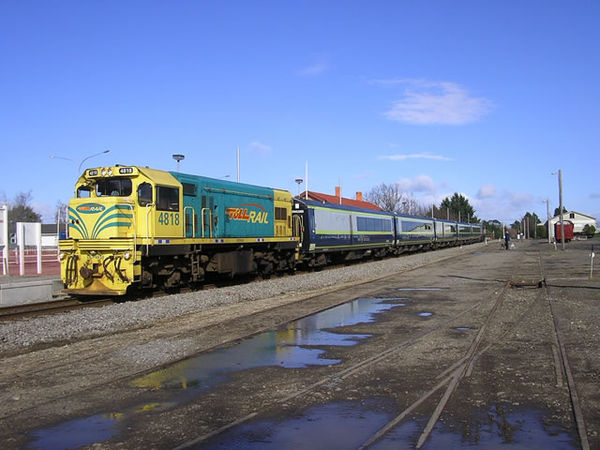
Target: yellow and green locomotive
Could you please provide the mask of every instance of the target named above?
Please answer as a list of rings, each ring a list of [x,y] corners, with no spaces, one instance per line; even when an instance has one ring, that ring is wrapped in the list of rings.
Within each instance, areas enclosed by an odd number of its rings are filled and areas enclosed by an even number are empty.
[[[69,238],[60,241],[61,274],[66,292],[76,295],[123,295],[130,287],[170,289],[201,282],[212,274],[231,276],[255,272],[261,274],[293,270],[296,263],[298,237],[292,234],[292,195],[287,191],[174,172],[170,172],[135,166],[115,166],[87,169],[77,181],[74,198],[69,201]]]

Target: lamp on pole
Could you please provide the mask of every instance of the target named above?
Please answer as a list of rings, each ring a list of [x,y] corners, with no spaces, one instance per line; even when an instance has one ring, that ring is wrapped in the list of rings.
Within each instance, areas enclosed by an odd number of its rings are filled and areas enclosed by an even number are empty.
[[[110,152],[110,149],[107,149],[103,151],[86,157],[81,161],[78,167],[78,173],[81,174],[81,168],[84,162],[93,157],[108,153]]]
[[[298,196],[300,196],[300,186],[304,180],[301,178],[299,177],[295,179],[296,184],[297,182],[298,188]]]
[[[180,168],[180,161],[184,160],[185,159],[185,155],[181,154],[173,154],[172,157],[177,163],[177,172],[179,172]]]

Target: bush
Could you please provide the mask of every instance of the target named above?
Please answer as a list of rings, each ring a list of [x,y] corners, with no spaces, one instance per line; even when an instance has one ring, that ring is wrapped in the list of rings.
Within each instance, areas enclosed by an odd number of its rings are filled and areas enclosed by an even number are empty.
[[[589,238],[593,238],[593,237],[596,232],[596,227],[595,227],[592,225],[586,224],[583,229],[583,234],[587,236]]]

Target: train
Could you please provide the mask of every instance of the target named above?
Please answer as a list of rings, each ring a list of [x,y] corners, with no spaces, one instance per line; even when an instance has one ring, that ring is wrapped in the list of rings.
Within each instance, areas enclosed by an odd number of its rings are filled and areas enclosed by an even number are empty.
[[[75,184],[75,197],[69,201],[68,237],[59,241],[59,256],[64,292],[76,296],[120,295],[144,289],[176,290],[184,286],[200,285],[210,279],[255,273],[264,277],[277,273],[294,272],[298,267],[317,268],[331,264],[400,254],[407,251],[434,249],[477,242],[483,239],[482,225],[405,215],[296,197],[285,190],[145,167],[117,165],[86,169]]]

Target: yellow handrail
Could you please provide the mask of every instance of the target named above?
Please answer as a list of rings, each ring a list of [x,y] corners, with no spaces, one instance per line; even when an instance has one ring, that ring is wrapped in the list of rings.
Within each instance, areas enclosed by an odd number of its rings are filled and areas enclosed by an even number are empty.
[[[133,228],[133,237],[134,241],[133,252],[133,262],[135,263],[137,260],[137,230],[135,216],[135,212],[133,202],[131,204],[129,203],[119,203],[119,205],[124,205],[130,208],[132,212]]]
[[[202,208],[201,213],[202,237],[206,237],[204,236],[205,224],[205,219],[204,221],[205,215],[205,211],[208,211],[209,227],[209,237],[213,237],[212,222],[212,212],[210,208]]]
[[[154,207],[154,204],[150,203],[146,205],[147,209],[146,216],[146,230],[147,234],[146,239],[146,247],[147,254],[149,251],[150,229],[149,226],[149,215],[151,211],[150,207]]]
[[[191,209],[192,213],[191,215],[192,227],[192,237],[195,237],[195,214],[195,210],[194,208],[190,206],[186,206],[185,208],[184,206],[184,217],[188,217],[185,214],[185,213],[187,209]]]

